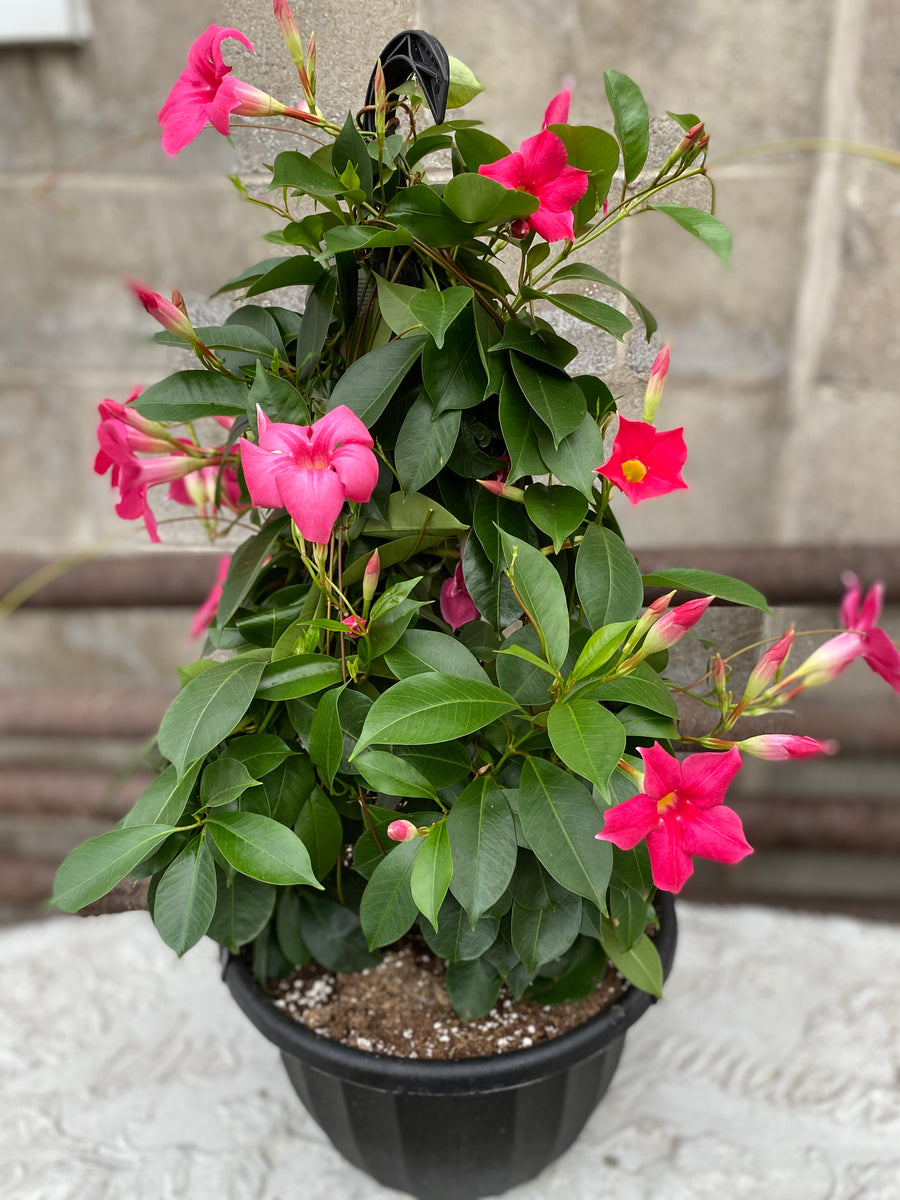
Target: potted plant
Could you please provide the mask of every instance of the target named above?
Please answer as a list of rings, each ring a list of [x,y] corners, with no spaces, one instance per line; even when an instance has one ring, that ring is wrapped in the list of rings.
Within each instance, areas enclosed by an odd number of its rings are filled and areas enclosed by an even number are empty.
[[[692,691],[711,711],[705,736],[682,735],[667,652],[697,624],[714,598],[765,609],[764,597],[735,578],[678,569],[643,578],[612,513],[620,492],[634,505],[683,487],[684,431],[656,427],[669,349],[653,363],[640,420],[621,416],[605,383],[571,368],[577,349],[553,324],[560,312],[601,337],[624,338],[633,314],[650,342],[657,324],[637,298],[585,258],[587,248],[626,218],[656,209],[726,258],[730,235],[714,214],[666,199],[671,185],[705,177],[709,138],[695,115],[679,115],[671,153],[648,171],[649,120],[638,86],[617,71],[605,76],[614,130],[568,124],[569,92],[551,99],[540,129],[513,151],[469,119],[445,119],[481,88],[428,34],[407,30],[384,48],[362,111],[335,125],[318,108],[314,40],[304,47],[286,0],[275,0],[275,13],[299,75],[303,101],[290,106],[233,77],[221,45],[242,32],[213,26],[190,48],[188,65],[160,112],[164,150],[176,154],[208,123],[227,134],[231,115],[291,120],[304,141],[273,159],[269,190],[246,198],[273,211],[278,254],[230,279],[222,288],[243,296],[222,326],[194,327],[182,301],[133,285],[166,345],[190,348],[199,363],[121,402],[102,402],[97,467],[119,490],[118,512],[160,538],[146,492],[168,482],[170,497],[195,509],[211,533],[245,531],[197,620],[209,652],[182,670],[182,688],[158,729],[158,777],[114,830],[81,845],[59,868],[53,902],[68,912],[92,903],[126,877],[149,880],[148,906],[160,935],[180,956],[207,935],[227,951],[226,981],[253,1021],[280,1047],[295,1087],[343,1153],[384,1182],[432,1197],[493,1193],[536,1173],[570,1144],[611,1079],[627,1028],[659,994],[675,948],[672,898],[691,873],[693,855],[735,863],[752,851],[724,794],[746,754],[788,759],[830,752],[832,744],[796,735],[734,736],[737,720],[772,712],[862,657],[900,693],[900,653],[876,625],[882,594],[849,578],[841,631],[791,670],[792,630],[764,650],[739,695],[729,685],[731,666],[717,653]],[[369,972],[383,952],[404,944],[435,955],[460,1024],[524,999],[543,1006],[586,1000],[611,981],[614,1004],[553,1040],[432,1062],[341,1045],[309,1030],[272,1002],[270,983],[307,964],[312,974]],[[307,288],[302,312],[278,302],[280,288]],[[646,609],[644,585],[666,589]]]

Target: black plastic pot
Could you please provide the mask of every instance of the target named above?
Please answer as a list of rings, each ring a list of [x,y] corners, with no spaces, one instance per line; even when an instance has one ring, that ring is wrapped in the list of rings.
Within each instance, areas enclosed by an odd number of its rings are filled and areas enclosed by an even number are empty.
[[[381,1056],[339,1044],[299,1025],[272,1004],[243,960],[230,956],[223,977],[234,998],[255,1026],[280,1049],[290,1080],[306,1108],[344,1157],[383,1184],[429,1200],[466,1200],[498,1194],[537,1175],[573,1143],[610,1084],[624,1046],[625,1032],[655,1002],[649,994],[630,987],[615,1005],[574,1030],[536,1046],[488,1058],[436,1062]],[[673,961],[677,932],[674,904],[670,895],[659,894],[657,901],[661,924],[656,941],[666,975]]]

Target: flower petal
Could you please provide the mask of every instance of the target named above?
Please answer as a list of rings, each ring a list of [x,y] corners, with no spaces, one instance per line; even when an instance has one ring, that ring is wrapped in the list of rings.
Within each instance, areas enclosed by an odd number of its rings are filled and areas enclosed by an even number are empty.
[[[479,174],[492,179],[511,190],[516,190],[520,187],[524,173],[524,166],[521,153],[517,151],[493,163],[480,165],[478,169]]]
[[[242,468],[253,505],[268,508],[281,508],[283,503],[276,476],[276,467],[279,461],[287,461],[284,455],[276,454],[243,438],[239,443]]]
[[[546,129],[522,142],[520,150],[523,166],[523,183],[541,188],[556,179],[567,165],[567,154],[565,145],[558,136]]]
[[[647,794],[657,800],[673,792],[677,792],[682,786],[683,780],[682,767],[678,759],[667,753],[659,743],[655,742],[649,747],[640,747],[638,751],[644,763],[645,771],[643,788]]]
[[[658,826],[659,820],[656,800],[644,794],[639,794],[606,811],[603,829],[595,836],[601,840],[607,840],[624,850],[633,848]]]
[[[542,207],[527,218],[527,222],[536,233],[550,243],[572,238],[574,234],[574,218],[571,211],[559,213]]]
[[[344,405],[339,405],[314,423],[313,427],[313,447],[315,452],[323,451],[327,452],[342,443],[358,443],[370,449],[374,444],[370,432],[360,418]]]
[[[347,498],[358,503],[364,503],[370,499],[378,480],[379,472],[378,461],[372,450],[354,441],[343,444],[331,453],[330,462],[340,481]]]
[[[334,471],[329,468],[314,469],[300,468],[282,459],[284,465],[277,471],[277,485],[284,504],[305,540],[322,544],[328,542],[345,499],[343,486]]]
[[[571,89],[565,89],[552,98],[548,105],[544,115],[543,129],[552,124],[564,124],[568,122],[571,97]]]
[[[715,808],[702,810],[689,806],[682,812],[681,827],[682,844],[688,853],[701,856],[715,861],[732,864],[738,862],[752,852],[752,848],[746,840],[740,818],[734,810],[722,805]]]
[[[688,800],[703,810],[722,803],[728,787],[741,766],[741,756],[737,748],[733,747],[725,752],[708,752],[688,755],[682,762],[683,785],[679,793],[681,798]]]
[[[540,185],[540,197],[542,209],[546,207],[552,211],[560,212],[571,209],[583,196],[587,190],[588,178],[587,172],[567,165],[555,178]]]
[[[900,652],[882,628],[875,628],[867,635],[862,656],[869,667],[889,684],[900,695]]]
[[[681,838],[681,824],[673,820],[663,820],[647,837],[647,842],[654,884],[662,890],[674,893],[678,892],[693,872],[693,864],[690,856],[684,848]]]

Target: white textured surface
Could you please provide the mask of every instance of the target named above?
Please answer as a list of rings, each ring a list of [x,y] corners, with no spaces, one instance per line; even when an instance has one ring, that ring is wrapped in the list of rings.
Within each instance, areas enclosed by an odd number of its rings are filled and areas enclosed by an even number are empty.
[[[576,1146],[536,1181],[506,1194],[515,1200],[898,1200],[900,1182],[900,927],[747,908],[723,910],[682,904],[679,948],[666,997],[631,1031],[615,1082]],[[63,919],[4,931],[0,943],[0,1194],[21,1200],[365,1200],[392,1195],[343,1162],[302,1108],[284,1077],[276,1051],[248,1024],[219,980],[215,948],[205,942],[179,963],[160,943],[144,913],[81,920]]]

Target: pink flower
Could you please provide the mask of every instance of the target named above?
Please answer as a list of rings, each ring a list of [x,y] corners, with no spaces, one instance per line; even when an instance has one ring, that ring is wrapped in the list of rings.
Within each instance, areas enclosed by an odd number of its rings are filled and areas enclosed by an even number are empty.
[[[321,544],[327,542],[346,498],[359,504],[370,499],[378,478],[378,462],[372,451],[373,441],[363,422],[348,408],[342,404],[308,427],[270,421],[258,407],[258,444],[241,439],[241,464],[254,505],[271,508],[286,507],[304,539]]]
[[[404,819],[399,819],[390,823],[387,827],[386,831],[388,838],[394,841],[400,842],[412,840],[419,836],[419,832],[416,826],[409,821]]]
[[[146,312],[156,320],[170,333],[192,343],[198,340],[190,321],[183,311],[172,302],[151,290],[136,280],[127,280],[128,286],[142,304]]]
[[[493,163],[479,166],[479,173],[498,182],[510,190],[518,190],[534,196],[540,201],[538,210],[522,220],[535,232],[549,242],[572,238],[574,234],[573,206],[584,196],[588,183],[588,172],[568,165],[566,147],[560,138],[545,127],[551,123],[565,123],[568,116],[570,92],[564,91],[552,99],[546,110],[542,132],[522,142],[519,150]],[[513,236],[523,236],[525,230],[519,221],[519,229]]]
[[[366,629],[367,621],[354,615],[349,615],[341,620],[341,624],[346,626],[348,636],[355,639],[363,635]]]
[[[242,499],[240,486],[235,468],[230,466],[209,465],[200,467],[185,477],[176,479],[171,484],[166,497],[180,504],[198,509],[202,519],[207,522],[213,521],[223,507],[235,513],[245,511],[248,506]]]
[[[732,744],[741,752],[771,761],[780,761],[792,759],[800,759],[837,753],[838,744],[835,740],[819,741],[811,737],[788,734],[757,735]]]
[[[846,667],[863,653],[866,639],[858,633],[849,631],[831,638],[819,647],[794,671],[780,682],[773,691],[787,694],[779,697],[784,703],[805,688],[825,685],[841,674]]]
[[[841,606],[841,623],[847,629],[865,634],[861,656],[875,673],[884,679],[900,695],[900,651],[882,629],[876,626],[882,608],[884,593],[884,585],[877,581],[863,598],[862,584],[855,574],[848,572],[842,577],[847,590]]]
[[[752,852],[737,814],[722,803],[728,786],[741,765],[740,753],[733,748],[725,753],[697,753],[688,756],[680,763],[655,742],[652,747],[639,749],[645,768],[643,792],[606,811],[604,828],[596,837],[613,843],[624,850],[631,849],[646,837],[654,884],[664,890],[677,893],[693,871],[692,855],[727,863],[736,863]]]
[[[231,561],[231,555],[225,555],[220,557],[215,578],[208,595],[194,613],[191,630],[191,638],[197,638],[210,625],[216,614],[224,582],[227,576]]]
[[[634,421],[620,416],[611,454],[608,460],[595,470],[624,492],[633,504],[687,487],[680,473],[687,456],[682,428],[662,432],[643,421]]]
[[[230,114],[256,116],[278,114],[304,118],[308,115],[288,107],[251,85],[231,76],[232,67],[224,65],[221,48],[222,41],[231,38],[238,40],[251,51],[255,52],[251,41],[239,30],[211,25],[193,44],[188,53],[187,66],[176,82],[159,113],[159,123],[163,126],[162,145],[167,154],[175,155],[197,136],[208,122],[222,135],[228,135]]]
[[[442,616],[454,631],[461,626],[478,618],[480,613],[467,590],[463,575],[462,562],[457,565],[453,576],[443,582],[440,592],[440,607]]]
[[[120,517],[129,520],[143,518],[151,540],[155,543],[160,542],[156,521],[147,502],[147,490],[151,487],[177,479],[197,469],[197,460],[182,454],[170,454],[152,459],[134,459],[114,465],[112,481],[120,490],[120,500],[115,510]]]
[[[713,600],[712,595],[689,601],[665,612],[652,626],[647,634],[642,647],[643,656],[650,656],[675,644],[700,620]]]

